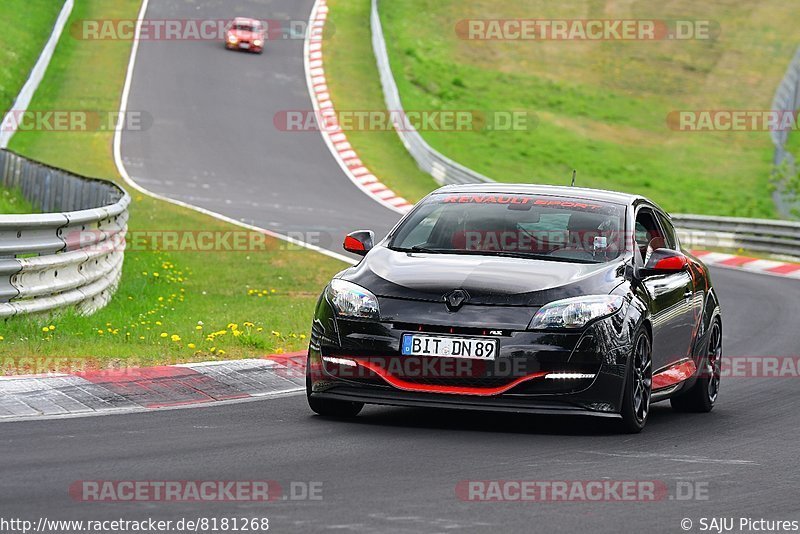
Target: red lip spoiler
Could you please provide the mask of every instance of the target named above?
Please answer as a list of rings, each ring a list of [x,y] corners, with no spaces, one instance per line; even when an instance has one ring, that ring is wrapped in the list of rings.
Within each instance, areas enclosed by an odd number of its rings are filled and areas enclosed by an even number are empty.
[[[368,369],[378,375],[385,381],[392,386],[405,391],[421,392],[426,393],[439,393],[469,395],[486,396],[491,396],[501,394],[524,382],[544,377],[547,373],[542,371],[529,374],[516,379],[508,384],[498,387],[487,388],[475,387],[420,384],[407,381],[390,374],[384,369],[374,363],[354,360],[359,365]]]

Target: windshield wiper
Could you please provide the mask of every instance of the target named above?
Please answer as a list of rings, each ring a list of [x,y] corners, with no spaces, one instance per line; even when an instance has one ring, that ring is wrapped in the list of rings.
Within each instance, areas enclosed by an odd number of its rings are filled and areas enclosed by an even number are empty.
[[[490,251],[482,250],[470,251],[464,250],[457,253],[468,255],[481,255],[490,256],[509,257],[527,259],[533,259],[547,261],[588,264],[601,263],[595,261],[577,258],[563,257],[541,254],[506,251]]]
[[[451,251],[439,249],[432,249],[424,247],[417,245],[415,245],[409,248],[395,247],[390,247],[390,249],[396,251],[409,253],[413,252],[422,253],[445,253]]]

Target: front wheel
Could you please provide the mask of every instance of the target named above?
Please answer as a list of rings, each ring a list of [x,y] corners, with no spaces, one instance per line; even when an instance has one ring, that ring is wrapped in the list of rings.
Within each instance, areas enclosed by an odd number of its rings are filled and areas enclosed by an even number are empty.
[[[712,325],[708,334],[709,338],[708,345],[699,376],[693,386],[684,393],[672,398],[670,402],[673,410],[680,412],[687,412],[706,413],[712,410],[718,397],[721,378],[722,338],[721,324],[717,318]]]
[[[306,373],[306,385],[307,401],[311,410],[319,415],[324,416],[340,418],[348,418],[357,416],[364,407],[364,403],[327,399],[323,399],[312,397],[311,393],[310,358],[307,362]]]
[[[621,413],[622,417],[622,430],[627,433],[639,433],[645,427],[649,413],[652,390],[652,354],[650,338],[644,329],[636,333],[630,367],[625,386]]]

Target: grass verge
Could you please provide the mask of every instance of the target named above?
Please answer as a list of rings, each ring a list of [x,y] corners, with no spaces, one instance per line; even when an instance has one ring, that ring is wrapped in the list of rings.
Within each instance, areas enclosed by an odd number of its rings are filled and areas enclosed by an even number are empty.
[[[0,34],[0,111],[9,110],[31,71],[52,31],[55,22],[63,6],[63,1],[51,0],[3,0],[0,4],[0,18],[3,22],[3,30]]]
[[[766,4],[753,0],[734,3],[718,0],[703,3],[675,2],[663,4],[600,3],[586,0],[553,3],[542,0],[486,0],[464,3],[449,1],[411,0],[381,3],[381,14],[394,72],[406,109],[424,110],[524,111],[536,115],[536,126],[515,131],[423,132],[425,139],[444,154],[499,181],[568,184],[571,169],[578,168],[578,185],[635,192],[647,195],[671,211],[754,217],[776,217],[770,186],[772,146],[767,132],[683,132],[670,129],[665,119],[673,110],[766,110],[795,48],[792,1],[782,0]],[[714,40],[641,42],[507,41],[471,41],[460,39],[455,30],[457,21],[474,18],[630,19],[635,18],[712,20],[722,31]],[[385,107],[374,95],[377,82],[368,29],[369,0],[331,0],[329,17],[337,30],[325,58],[334,103],[342,110],[367,105]],[[365,132],[350,138],[363,160],[401,194],[414,198],[420,185],[406,185],[406,168],[380,167],[382,154],[403,148],[397,137]],[[356,84],[347,79],[354,64],[360,74],[374,77]],[[329,49],[349,52],[328,54]]]
[[[21,191],[14,189],[11,190],[0,188],[0,214],[26,214],[35,213],[36,211],[32,204],[22,195]]]
[[[167,252],[163,250],[128,250],[121,284],[109,306],[86,318],[70,312],[49,317],[17,317],[0,323],[0,357],[12,364],[4,366],[7,373],[19,359],[43,358],[41,367],[63,366],[63,362],[93,360],[99,365],[140,365],[248,357],[304,349],[317,295],[330,277],[344,266],[342,262],[268,238],[262,249],[245,252]],[[43,83],[34,100],[32,109],[117,110],[130,50],[130,42],[77,40],[65,32]],[[110,132],[21,132],[13,139],[12,148],[19,153],[84,175],[119,180],[112,156],[112,136]],[[134,193],[129,228],[130,232],[193,231],[230,232],[238,228],[201,214]],[[131,19],[137,16],[140,0],[87,0],[77,3],[72,19]]]

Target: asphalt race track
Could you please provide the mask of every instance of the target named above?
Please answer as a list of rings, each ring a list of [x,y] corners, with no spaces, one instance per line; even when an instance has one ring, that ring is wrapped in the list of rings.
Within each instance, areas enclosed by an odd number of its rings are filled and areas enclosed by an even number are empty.
[[[311,415],[302,394],[245,403],[125,415],[5,423],[0,426],[0,506],[25,519],[177,519],[183,517],[269,517],[274,532],[682,532],[680,520],[707,517],[800,519],[797,466],[800,438],[798,383],[790,378],[731,378],[723,381],[720,401],[712,414],[679,414],[657,404],[642,435],[618,435],[602,420],[505,415],[368,406],[355,421],[338,421]],[[384,233],[398,217],[363,194],[342,174],[318,133],[283,133],[272,128],[272,115],[279,109],[310,109],[302,63],[302,40],[270,43],[263,56],[236,54],[210,42],[145,42],[141,44],[128,110],[146,110],[157,119],[151,130],[123,135],[123,156],[131,176],[150,190],[279,232],[326,231],[338,239],[346,230],[367,226]],[[712,273],[723,304],[725,356],[796,356],[800,342],[796,312],[800,286],[795,280],[717,269]],[[257,503],[90,503],[73,501],[67,490],[75,480],[260,480],[323,482],[322,500]],[[499,503],[461,501],[455,487],[463,480],[663,480],[674,498],[680,481],[706,489],[707,500],[665,498],[653,503],[613,502]],[[237,14],[271,18],[307,19],[311,0],[254,1],[249,2],[162,0],[150,4],[149,18],[229,18]]]

